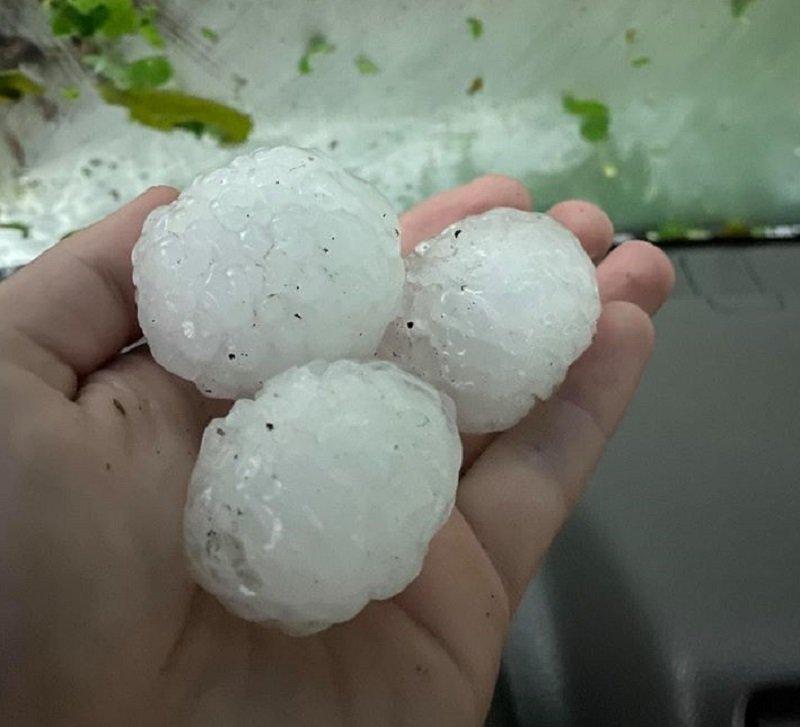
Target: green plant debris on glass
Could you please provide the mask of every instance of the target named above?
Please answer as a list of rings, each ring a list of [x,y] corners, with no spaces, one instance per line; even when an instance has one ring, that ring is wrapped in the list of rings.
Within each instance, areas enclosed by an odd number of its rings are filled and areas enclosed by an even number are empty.
[[[298,69],[301,74],[306,75],[310,74],[312,70],[311,61],[312,57],[323,54],[331,54],[335,49],[335,45],[329,43],[324,35],[318,34],[309,39],[305,52],[298,62]]]
[[[44,88],[25,73],[17,69],[12,70],[0,71],[0,102],[17,101],[26,95],[40,95],[44,92]]]
[[[582,137],[589,142],[598,142],[607,139],[610,125],[610,113],[608,107],[600,101],[589,99],[578,99],[567,93],[563,98],[563,107],[565,111],[581,118],[580,132]]]
[[[367,56],[361,53],[355,60],[355,64],[359,72],[363,75],[376,75],[379,71],[379,67]]]
[[[201,28],[201,33],[203,37],[210,41],[214,43],[218,42],[219,38],[219,34],[214,30],[209,27],[205,26]]]
[[[631,27],[626,30],[624,35],[626,43],[630,45],[636,41],[637,33],[637,29]]]
[[[468,17],[466,20],[470,31],[473,38],[477,39],[481,37],[483,33],[483,22],[479,18],[475,17]]]
[[[142,89],[155,88],[163,85],[171,79],[173,72],[172,65],[165,56],[151,56],[128,63],[112,55],[88,54],[82,59],[97,75],[121,89]]]
[[[110,53],[106,54],[100,53],[87,53],[81,59],[84,64],[91,69],[93,73],[100,77],[113,83],[120,88],[127,88],[129,84],[128,77],[128,64],[116,56]]]
[[[164,41],[155,25],[156,5],[150,4],[138,9],[132,0],[47,0],[46,5],[50,13],[50,23],[54,35],[87,38],[99,35],[112,39],[126,35],[139,34],[153,47],[163,47]]]
[[[210,100],[172,90],[124,90],[107,83],[100,86],[100,94],[107,103],[127,108],[132,119],[150,127],[165,131],[169,131],[178,128],[186,129],[199,136],[207,133],[215,137],[223,144],[236,144],[244,142],[248,137],[252,129],[252,120],[250,116],[223,104]]]
[[[93,73],[98,92],[108,104],[126,107],[132,120],[162,131],[183,129],[200,136],[208,134],[215,137],[223,144],[235,144],[246,141],[254,125],[250,116],[221,103],[184,93],[161,88],[173,78],[173,67],[166,55],[154,55],[131,61],[127,60],[126,48],[117,40],[123,36],[139,36],[151,46],[161,49],[166,44],[156,25],[158,7],[155,3],[138,0],[43,0],[43,7],[48,11],[53,34],[81,40],[73,45],[74,53]],[[79,98],[78,88],[68,87],[61,89],[62,97],[70,99]],[[311,52],[329,52],[326,43],[311,42],[308,47]],[[216,33],[209,28],[202,31],[208,39],[217,39]]]
[[[689,239],[690,229],[687,225],[677,221],[666,221],[657,228],[656,233],[655,241],[684,240]]]
[[[750,226],[744,221],[740,219],[733,219],[725,222],[720,231],[720,236],[728,238],[743,238],[750,237],[752,233]]]
[[[80,96],[80,89],[75,86],[69,86],[61,88],[61,94],[64,99],[69,100],[77,100]]]
[[[157,7],[151,4],[143,7],[141,11],[139,33],[142,38],[152,46],[156,48],[163,48],[165,44],[164,40],[157,27],[155,21],[157,13]]]
[[[651,62],[651,58],[647,56],[639,56],[634,58],[630,61],[631,65],[635,68],[640,68],[650,64]]]
[[[101,28],[102,34],[110,38],[118,37],[126,34],[135,33],[139,28],[140,16],[134,5],[133,0],[69,0],[73,5],[84,12],[93,10],[94,8],[103,7],[108,10],[108,18]]]
[[[133,0],[50,0],[51,24],[54,35],[88,37],[99,33],[109,38],[114,38],[137,31],[140,23],[140,14],[134,6]]]
[[[202,137],[206,131],[206,126],[202,122],[192,121],[176,123],[175,127],[188,131],[198,138],[202,138]]]
[[[85,14],[78,11],[70,5],[63,3],[51,6],[51,28],[54,36],[66,36],[89,37],[95,34],[108,19],[108,12],[106,8],[100,6]]]
[[[172,66],[165,56],[152,56],[130,63],[127,67],[127,73],[128,87],[134,89],[142,89],[155,88],[163,85],[171,79],[173,74]]]
[[[23,238],[28,238],[30,233],[30,226],[20,222],[0,222],[0,229],[7,229],[16,230],[22,233]]]
[[[473,79],[470,85],[467,90],[467,94],[471,96],[476,94],[484,89],[484,81],[482,77],[478,76]]]
[[[734,17],[741,17],[747,9],[755,0],[731,0],[731,12]]]

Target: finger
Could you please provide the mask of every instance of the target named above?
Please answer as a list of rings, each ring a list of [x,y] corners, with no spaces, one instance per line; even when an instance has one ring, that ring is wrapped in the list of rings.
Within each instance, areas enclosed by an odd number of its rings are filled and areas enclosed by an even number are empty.
[[[167,186],[150,190],[102,221],[63,240],[26,267],[0,284],[0,321],[21,333],[55,358],[50,375],[52,385],[65,387],[64,368],[74,372],[67,385],[67,395],[73,395],[77,377],[86,375],[139,336],[131,272],[130,252],[151,209],[174,200],[177,192]]]
[[[594,343],[574,365],[557,395],[537,407],[520,424],[498,437],[477,461],[463,479],[459,489],[457,504],[491,559],[506,587],[512,608],[517,604],[534,570],[567,517],[595,466],[606,442],[617,426],[636,389],[653,344],[653,328],[650,319],[638,306],[623,302],[611,302],[603,309]]]
[[[573,232],[579,240],[591,258],[596,261],[605,256],[613,242],[614,227],[610,219],[602,209],[592,203],[580,200],[566,200],[558,203],[549,209],[548,214]]]
[[[451,516],[430,542],[421,573],[404,591],[393,599],[418,624],[448,646],[447,650],[480,701],[488,705],[496,678],[500,655],[510,616],[503,585],[493,565],[463,515],[456,507]]]
[[[667,299],[675,283],[675,273],[671,262],[663,251],[647,242],[641,241],[629,241],[622,244],[611,252],[599,265],[597,271],[598,284],[602,301],[624,300],[635,304],[651,315],[657,312]]]
[[[465,185],[439,193],[418,204],[401,217],[403,251],[406,254],[420,242],[437,234],[449,225],[471,215],[479,214],[497,207],[509,207],[525,210],[531,210],[532,200],[527,190],[519,181],[500,175],[487,175],[478,178]]]

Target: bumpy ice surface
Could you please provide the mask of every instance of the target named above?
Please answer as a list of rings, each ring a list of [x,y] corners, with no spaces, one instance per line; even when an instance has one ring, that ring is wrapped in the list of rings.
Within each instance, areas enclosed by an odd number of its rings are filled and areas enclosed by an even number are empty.
[[[269,381],[255,400],[239,400],[226,418],[213,420],[206,430],[190,485],[184,523],[186,549],[197,581],[236,614],[251,621],[272,622],[293,634],[309,634],[354,616],[371,599],[387,599],[402,590],[419,572],[430,539],[451,512],[462,457],[452,403],[435,390],[389,363],[340,361],[332,364],[319,362],[289,370]]]
[[[379,353],[452,396],[457,406],[459,428],[466,432],[502,431],[522,418],[538,399],[547,399],[564,378],[568,367],[588,346],[595,331],[600,308],[594,265],[572,233],[547,215],[502,208],[455,223],[433,239],[421,243],[406,260],[407,274],[403,314],[389,326]]]
[[[319,152],[281,146],[239,157],[229,165],[197,179],[172,204],[153,210],[132,253],[140,324],[156,360],[168,370],[192,381],[209,396],[232,398],[253,394],[270,375],[315,359],[359,358],[373,354],[389,321],[398,313],[404,275],[399,246],[399,222],[386,199],[366,183],[352,176]]]

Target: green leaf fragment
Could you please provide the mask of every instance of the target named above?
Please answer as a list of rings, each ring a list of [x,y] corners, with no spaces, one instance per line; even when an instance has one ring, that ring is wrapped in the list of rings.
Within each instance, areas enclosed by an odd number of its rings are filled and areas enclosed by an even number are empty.
[[[597,142],[607,139],[610,125],[610,113],[608,107],[600,101],[589,99],[578,99],[567,93],[563,98],[563,107],[565,111],[581,118],[580,132],[582,137],[589,142]]]
[[[30,233],[30,226],[20,222],[8,222],[6,223],[0,222],[0,229],[8,229],[20,231],[22,234],[23,238],[28,238]]]
[[[99,88],[102,97],[107,103],[127,108],[132,119],[150,127],[165,131],[169,131],[177,128],[186,129],[198,135],[207,133],[214,136],[223,144],[236,144],[244,142],[250,134],[253,124],[250,116],[223,104],[210,100],[176,91],[166,90],[127,90],[119,89],[110,84],[102,84]]]
[[[331,53],[335,50],[335,46],[327,41],[324,35],[318,34],[309,39],[305,52],[298,62],[298,69],[301,74],[306,75],[310,74],[312,70],[311,63],[311,58],[316,55],[327,54]]]
[[[69,100],[77,100],[80,96],[80,89],[75,86],[68,86],[61,89],[61,94],[64,99]]]
[[[201,33],[205,38],[214,43],[218,42],[219,38],[219,34],[210,27],[201,27]]]
[[[108,20],[109,12],[105,6],[98,6],[84,13],[80,11],[66,1],[51,5],[51,15],[50,19],[52,32],[56,36],[72,36],[85,38],[92,36],[99,31]]]
[[[379,68],[370,58],[363,54],[360,54],[355,60],[355,64],[359,72],[363,75],[374,75],[379,72]]]
[[[138,29],[139,15],[132,0],[57,0],[51,3],[51,11],[55,13],[53,17],[53,28],[56,32],[56,24],[61,32],[56,33],[86,37],[99,33],[109,38],[114,38],[134,32]]]
[[[0,71],[0,102],[17,101],[21,99],[24,95],[41,95],[44,91],[43,86],[35,81],[21,70],[12,70]]]
[[[103,5],[109,9],[109,17],[102,27],[102,33],[106,36],[111,38],[138,32],[140,21],[139,15],[134,6],[132,0],[91,0],[98,3],[98,6]]]
[[[641,56],[631,59],[631,65],[635,68],[640,68],[647,65],[651,63],[651,58],[647,56]]]
[[[127,87],[134,89],[142,89],[155,88],[163,85],[171,79],[173,72],[172,65],[165,56],[150,56],[131,63],[127,67]]]
[[[734,17],[741,17],[749,6],[755,1],[753,0],[731,0],[731,12]]]
[[[473,38],[477,39],[481,37],[483,33],[483,22],[479,18],[475,17],[468,17],[466,21]]]
[[[144,38],[147,43],[156,48],[163,48],[165,45],[163,38],[155,26],[148,23],[143,23],[140,27],[139,33]]]
[[[196,121],[189,121],[185,122],[176,123],[174,127],[186,130],[194,135],[198,138],[201,138],[206,131],[206,126],[204,123]]]
[[[149,5],[139,11],[132,0],[49,0],[51,29],[55,35],[87,38],[97,35],[101,35],[107,38],[115,38],[139,32],[147,38],[147,32],[142,30],[143,24],[151,23],[156,11],[155,6]]]
[[[94,72],[120,89],[147,89],[162,86],[172,78],[173,71],[171,63],[164,55],[152,56],[128,63],[111,54],[88,54],[83,57],[83,62],[90,66]]]
[[[667,221],[660,225],[657,231],[657,241],[674,240],[684,240],[689,238],[690,228],[686,225],[677,221]]]
[[[164,40],[155,23],[158,8],[154,5],[148,5],[142,8],[141,13],[139,29],[139,35],[154,48],[163,48],[165,44]]]

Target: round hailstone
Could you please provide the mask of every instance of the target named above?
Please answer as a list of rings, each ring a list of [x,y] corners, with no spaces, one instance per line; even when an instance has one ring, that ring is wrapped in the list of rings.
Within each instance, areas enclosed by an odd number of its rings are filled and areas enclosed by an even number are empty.
[[[388,323],[398,314],[404,275],[399,243],[399,223],[387,200],[367,183],[353,177],[319,152],[281,146],[237,158],[229,165],[198,178],[171,204],[152,211],[133,252],[133,279],[137,289],[139,321],[155,359],[168,370],[192,381],[208,396],[230,398],[253,395],[267,378],[291,366],[317,359],[361,358],[373,354]]]
[[[341,361],[330,364],[318,362],[289,370],[267,382],[255,400],[238,400],[226,418],[213,420],[205,432],[199,457],[190,484],[184,522],[185,545],[196,580],[236,614],[250,621],[274,623],[291,634],[306,635],[351,618],[371,599],[386,599],[398,593],[419,573],[430,539],[447,518],[454,502],[462,451],[451,400],[390,363]]]
[[[588,347],[595,332],[600,306],[594,266],[573,233],[547,215],[502,208],[455,223],[433,239],[420,243],[406,261],[407,274],[403,315],[391,324],[378,353],[450,395],[457,405],[459,429],[465,432],[503,431],[520,420],[538,399],[546,399],[563,380],[570,364]]]

